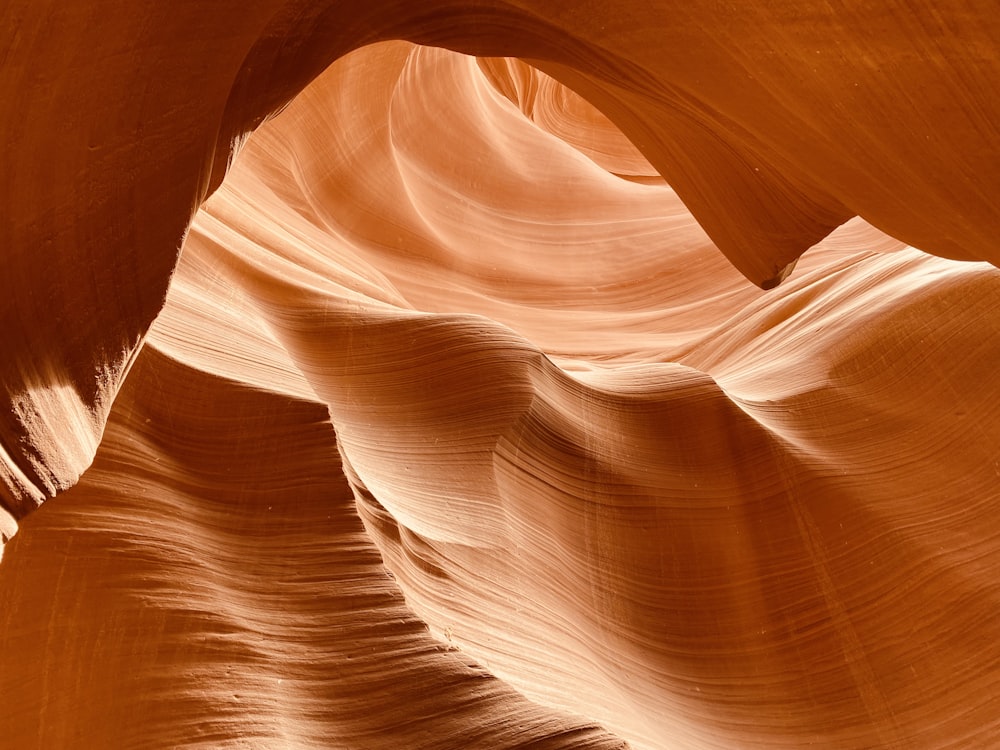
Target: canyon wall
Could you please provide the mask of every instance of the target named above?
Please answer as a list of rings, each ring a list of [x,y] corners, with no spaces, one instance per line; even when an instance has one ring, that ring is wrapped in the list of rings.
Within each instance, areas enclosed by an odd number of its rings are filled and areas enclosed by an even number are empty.
[[[1000,424],[995,374],[1000,363],[1000,212],[993,197],[1000,180],[1000,18],[990,4],[666,3],[252,3],[10,3],[0,11],[2,410],[0,421],[0,691],[2,747],[725,748],[991,747],[998,738]]]

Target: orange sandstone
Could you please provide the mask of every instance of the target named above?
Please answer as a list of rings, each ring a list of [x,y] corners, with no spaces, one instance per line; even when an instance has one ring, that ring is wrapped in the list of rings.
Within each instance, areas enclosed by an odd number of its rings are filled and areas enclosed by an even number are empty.
[[[2,327],[0,642],[0,745],[15,747],[388,747],[443,748],[991,747],[999,737],[997,589],[1000,409],[992,384],[1000,359],[998,237],[1000,20],[989,4],[776,4],[366,3],[77,4],[15,0],[0,12]]]

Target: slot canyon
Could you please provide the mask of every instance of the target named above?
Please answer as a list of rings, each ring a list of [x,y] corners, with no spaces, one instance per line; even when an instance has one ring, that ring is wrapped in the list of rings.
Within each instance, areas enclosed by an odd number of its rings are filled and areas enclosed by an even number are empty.
[[[641,750],[991,748],[1000,742],[1000,8],[983,0],[602,1],[184,0],[8,0],[0,6],[0,748],[244,748]]]

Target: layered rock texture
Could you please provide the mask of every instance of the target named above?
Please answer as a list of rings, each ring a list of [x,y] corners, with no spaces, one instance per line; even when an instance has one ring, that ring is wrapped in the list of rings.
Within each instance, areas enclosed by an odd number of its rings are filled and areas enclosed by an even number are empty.
[[[0,377],[0,746],[14,748],[286,747],[291,748],[968,748],[1000,745],[1000,208],[1000,16],[992,3],[678,3],[289,1],[97,3],[13,0],[0,8]]]

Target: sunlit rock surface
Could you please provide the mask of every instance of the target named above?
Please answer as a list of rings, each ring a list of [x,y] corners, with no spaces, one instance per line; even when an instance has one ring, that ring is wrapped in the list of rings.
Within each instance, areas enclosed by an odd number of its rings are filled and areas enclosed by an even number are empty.
[[[773,6],[521,3],[378,3],[60,4],[32,1],[0,9],[2,328],[0,643],[0,747],[695,748],[988,748],[1000,742],[1000,521],[1000,279],[998,245],[1000,19],[990,7]]]

